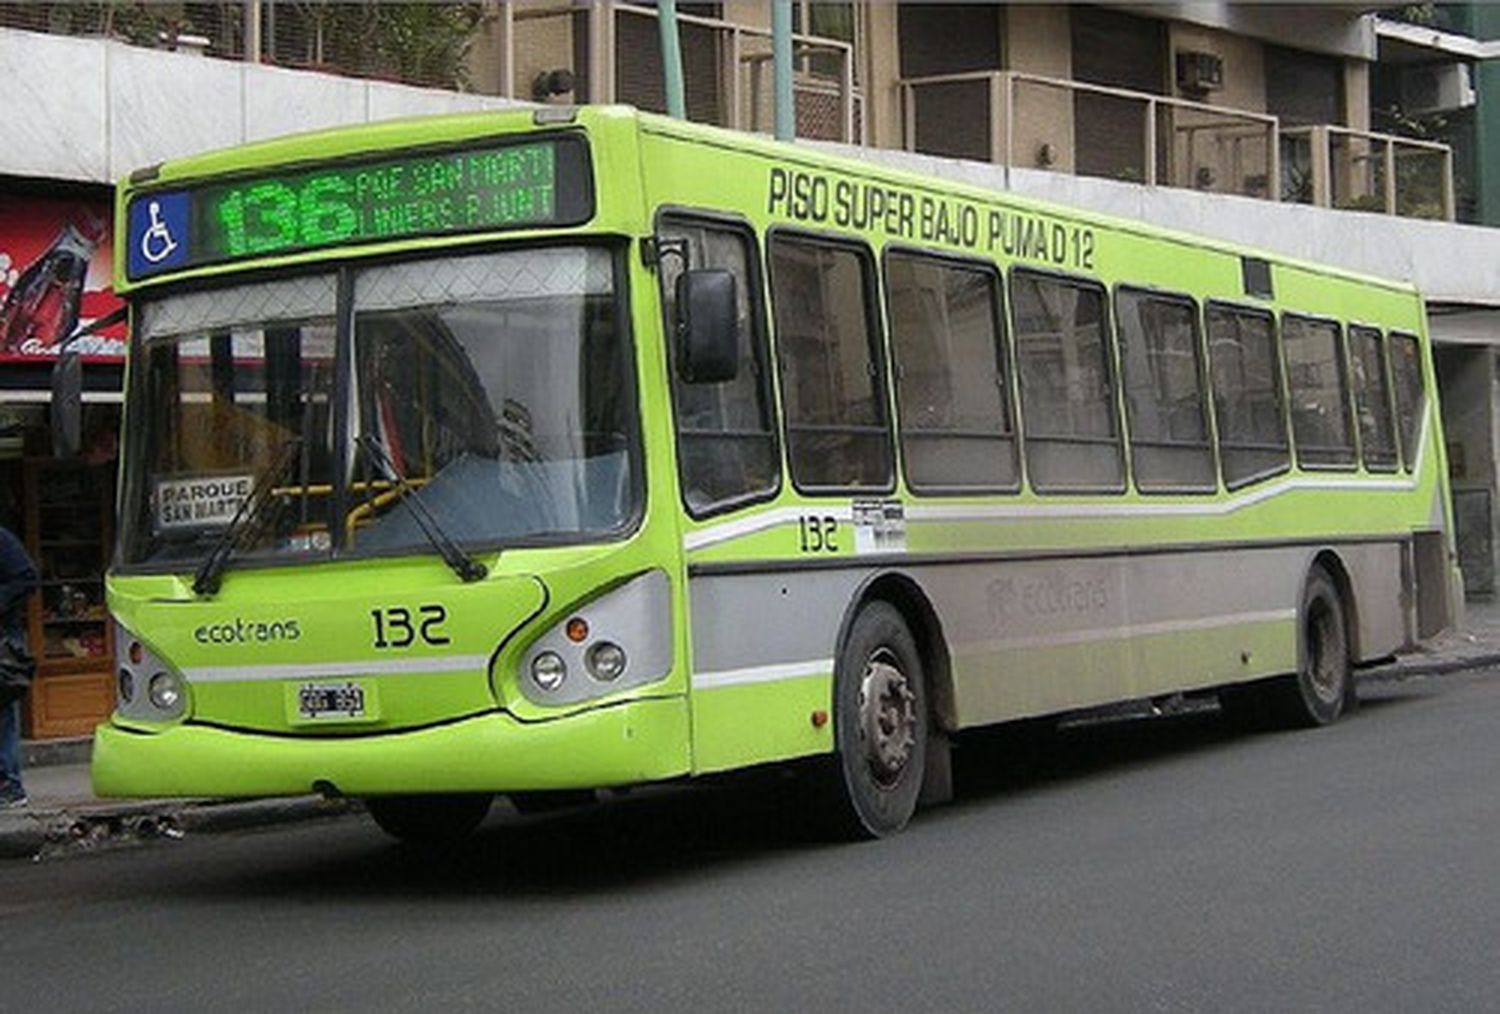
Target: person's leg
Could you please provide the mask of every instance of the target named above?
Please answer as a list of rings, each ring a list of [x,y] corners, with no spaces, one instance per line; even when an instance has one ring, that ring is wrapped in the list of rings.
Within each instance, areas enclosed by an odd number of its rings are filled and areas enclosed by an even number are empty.
[[[0,778],[0,804],[25,798],[21,774],[20,739],[20,701],[16,700],[0,707]]]

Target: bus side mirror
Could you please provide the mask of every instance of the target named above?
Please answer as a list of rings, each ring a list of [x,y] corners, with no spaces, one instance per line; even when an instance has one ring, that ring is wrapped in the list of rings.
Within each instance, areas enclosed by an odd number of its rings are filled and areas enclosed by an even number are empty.
[[[54,458],[69,460],[78,457],[81,447],[83,367],[81,355],[69,351],[60,357],[53,368],[51,382],[50,428]]]
[[[734,379],[737,373],[739,356],[738,311],[735,275],[729,270],[713,268],[685,270],[677,279],[676,288],[677,319],[675,325],[677,344],[677,368],[682,381],[692,384],[722,383]]]

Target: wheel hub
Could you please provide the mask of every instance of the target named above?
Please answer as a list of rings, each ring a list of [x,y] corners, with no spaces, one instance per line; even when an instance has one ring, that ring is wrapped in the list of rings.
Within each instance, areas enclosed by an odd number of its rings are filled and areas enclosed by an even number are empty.
[[[1338,700],[1343,688],[1342,655],[1338,641],[1340,633],[1328,607],[1319,602],[1319,608],[1312,609],[1308,619],[1309,681],[1314,692],[1323,703],[1332,704]]]
[[[883,650],[870,657],[861,680],[859,699],[860,733],[868,766],[877,783],[888,787],[898,781],[910,759],[916,744],[916,699],[909,682],[890,653]]]

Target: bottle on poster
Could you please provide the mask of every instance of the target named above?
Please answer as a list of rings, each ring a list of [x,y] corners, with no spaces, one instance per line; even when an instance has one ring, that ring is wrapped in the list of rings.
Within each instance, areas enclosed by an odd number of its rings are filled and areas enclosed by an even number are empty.
[[[88,212],[81,212],[73,217],[43,253],[22,270],[0,309],[0,352],[32,355],[45,354],[56,347],[72,334],[77,325],[84,283],[89,263],[105,234],[106,226],[103,218]]]

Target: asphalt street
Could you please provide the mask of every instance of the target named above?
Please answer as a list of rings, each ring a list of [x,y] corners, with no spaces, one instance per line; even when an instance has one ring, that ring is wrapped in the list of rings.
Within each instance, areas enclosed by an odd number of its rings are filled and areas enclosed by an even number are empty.
[[[0,1009],[380,1009],[451,1006],[541,1010],[994,1010],[1493,1010],[1500,984],[1500,674],[1492,670],[1366,687],[1364,708],[1339,726],[1311,732],[1249,733],[1229,729],[1212,714],[988,737],[961,746],[959,802],[921,815],[905,834],[883,842],[836,846],[806,836],[779,780],[640,792],[588,809],[536,819],[499,811],[466,846],[437,857],[403,851],[362,818],[342,818],[0,867]]]

